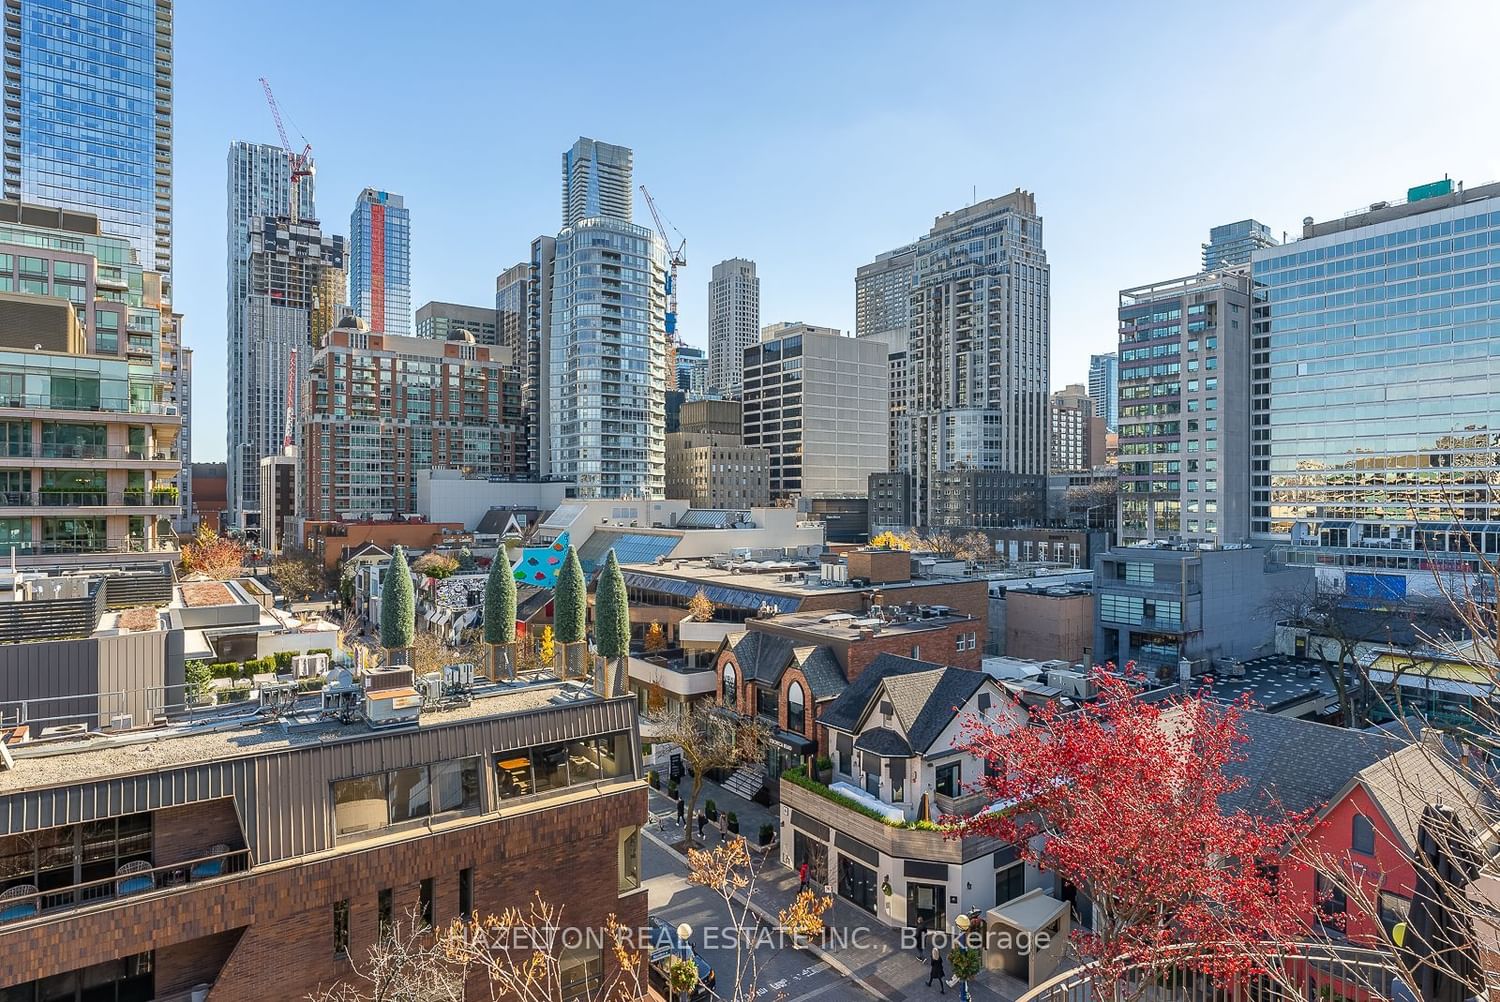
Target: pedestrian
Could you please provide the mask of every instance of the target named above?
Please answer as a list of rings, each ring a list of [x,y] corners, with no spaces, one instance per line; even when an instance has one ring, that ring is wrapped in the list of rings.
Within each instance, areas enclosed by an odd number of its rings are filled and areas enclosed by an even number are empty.
[[[916,950],[919,963],[927,962],[929,954],[927,944],[928,934],[926,917],[921,917],[918,921],[916,929]]]
[[[944,964],[941,951],[935,943],[930,950],[930,973],[926,986],[930,987],[936,978],[940,988],[940,994],[946,994],[945,987],[945,975]]]
[[[700,842],[704,837],[704,831],[708,820],[705,812],[699,811],[696,819],[698,831],[698,835]]]
[[[728,831],[727,812],[719,810],[717,822],[721,843],[727,840]]]
[[[685,828],[685,802],[680,799],[677,802],[676,814],[678,826]]]
[[[809,866],[808,862],[804,860],[799,869],[799,894],[806,891],[808,885],[809,875]]]

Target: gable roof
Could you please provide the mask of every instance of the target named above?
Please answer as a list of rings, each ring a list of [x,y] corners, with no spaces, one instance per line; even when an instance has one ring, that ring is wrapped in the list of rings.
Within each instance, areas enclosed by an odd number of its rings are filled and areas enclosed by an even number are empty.
[[[1397,836],[1404,841],[1407,852],[1415,852],[1418,843],[1416,831],[1428,803],[1441,803],[1455,810],[1459,819],[1477,834],[1483,835],[1500,821],[1500,809],[1488,800],[1465,770],[1453,762],[1447,750],[1439,744],[1411,743],[1362,770],[1357,777]]]
[[[989,679],[981,672],[930,663],[883,653],[825,710],[819,720],[821,724],[852,733],[859,728],[882,693],[890,700],[910,751],[901,754],[919,754],[927,752],[956,716],[956,709],[968,701]]]
[[[913,755],[913,750],[906,738],[890,728],[880,727],[863,732],[855,742],[855,747],[884,757],[909,757]]]
[[[1323,810],[1348,787],[1359,773],[1400,749],[1403,743],[1388,733],[1356,730],[1250,710],[1240,716],[1241,729],[1248,740],[1242,748],[1244,761],[1229,763],[1226,773],[1247,780],[1240,788],[1224,798],[1225,810],[1243,809],[1250,813],[1272,816]]]
[[[874,694],[880,687],[881,681],[888,676],[927,671],[940,667],[931,663],[891,654],[883,654],[877,656],[855,680],[849,683],[842,693],[824,709],[818,720],[819,724],[850,733],[857,729]]]
[[[834,698],[847,689],[848,685],[840,665],[830,650],[823,646],[805,646],[796,648],[793,652],[794,660],[807,679],[811,692],[813,701]]]
[[[747,630],[743,633],[730,635],[725,639],[742,671],[741,682],[752,681],[767,684],[775,684],[784,670],[792,661],[793,645],[789,639],[778,635],[760,631]]]

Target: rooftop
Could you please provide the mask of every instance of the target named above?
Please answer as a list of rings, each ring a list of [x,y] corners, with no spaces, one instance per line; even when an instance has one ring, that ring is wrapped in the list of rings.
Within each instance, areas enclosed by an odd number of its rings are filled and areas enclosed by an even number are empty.
[[[908,612],[895,606],[887,606],[882,610],[884,615],[857,616],[851,613],[815,611],[808,613],[794,613],[780,614],[763,621],[772,629],[780,627],[825,638],[844,641],[858,638],[862,631],[872,631],[882,636],[913,634],[939,629],[958,623],[973,622],[973,617],[948,610],[946,606],[920,606],[921,611]]]
[[[952,583],[956,578],[918,579],[869,585],[821,579],[811,561],[730,562],[728,557],[707,559],[669,559],[660,564],[651,563],[627,565],[627,569],[642,574],[688,582],[698,586],[718,586],[787,596],[800,597],[832,593],[886,592]]]
[[[264,714],[252,704],[217,711],[158,727],[107,735],[95,732],[83,736],[30,742],[10,747],[15,768],[0,771],[0,795],[40,788],[71,784],[342,741],[357,741],[384,733],[361,722],[346,723],[321,717],[319,691],[303,694],[294,711],[277,717]],[[517,682],[478,682],[468,703],[424,709],[418,722],[402,729],[433,728],[469,720],[509,715],[598,699],[586,685],[545,676]]]

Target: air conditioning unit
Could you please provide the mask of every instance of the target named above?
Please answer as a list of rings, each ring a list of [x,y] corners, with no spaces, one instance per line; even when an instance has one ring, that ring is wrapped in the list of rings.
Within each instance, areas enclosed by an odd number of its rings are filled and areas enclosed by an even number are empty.
[[[119,714],[110,716],[109,729],[114,730],[128,730],[133,728],[133,715],[129,714]]]

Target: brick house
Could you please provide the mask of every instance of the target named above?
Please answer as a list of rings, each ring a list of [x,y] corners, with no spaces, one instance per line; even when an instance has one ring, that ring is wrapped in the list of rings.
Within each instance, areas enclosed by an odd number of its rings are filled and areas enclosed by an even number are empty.
[[[771,729],[765,763],[767,778],[774,781],[783,769],[828,752],[826,738],[816,724],[825,707],[882,655],[893,654],[978,671],[982,660],[984,620],[944,608],[919,610],[891,606],[874,608],[863,618],[844,612],[780,614],[745,621],[743,630],[725,636],[715,656],[716,696],[725,706],[743,718],[759,718]]]

